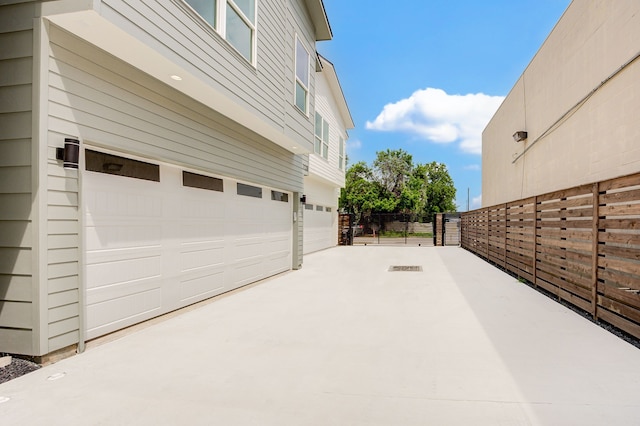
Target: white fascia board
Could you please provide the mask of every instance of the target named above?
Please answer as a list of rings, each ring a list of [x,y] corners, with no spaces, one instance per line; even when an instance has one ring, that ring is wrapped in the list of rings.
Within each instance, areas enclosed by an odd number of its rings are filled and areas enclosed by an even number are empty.
[[[44,17],[54,24],[107,52],[119,59],[135,67],[192,98],[287,150],[295,154],[307,154],[309,150],[285,134],[283,129],[276,128],[252,112],[246,109],[227,96],[155,50],[102,17],[95,10],[85,10],[77,12],[50,15]],[[172,74],[182,77],[182,81],[175,81],[171,79]]]
[[[344,187],[344,181],[331,179],[323,175],[313,171],[310,166],[309,175],[304,177],[305,178],[322,184],[326,186],[334,188],[339,189]]]
[[[333,36],[323,2],[322,0],[306,0],[307,7],[311,16],[315,29],[315,33],[316,41],[324,41],[331,40]]]

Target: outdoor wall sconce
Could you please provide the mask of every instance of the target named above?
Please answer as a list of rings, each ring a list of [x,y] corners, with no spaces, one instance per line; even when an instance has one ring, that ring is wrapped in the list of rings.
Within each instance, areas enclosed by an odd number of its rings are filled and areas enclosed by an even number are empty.
[[[515,142],[520,142],[527,139],[528,133],[525,131],[517,131],[513,134],[513,138]]]
[[[306,195],[302,195],[300,199],[300,202],[304,204],[306,204]]]
[[[63,160],[63,167],[66,169],[78,169],[79,155],[80,147],[78,139],[70,138],[65,138],[64,148],[56,148],[56,160]]]

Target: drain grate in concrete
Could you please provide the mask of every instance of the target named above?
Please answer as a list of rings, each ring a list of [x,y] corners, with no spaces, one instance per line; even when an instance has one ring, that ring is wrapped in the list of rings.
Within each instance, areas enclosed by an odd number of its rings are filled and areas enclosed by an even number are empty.
[[[388,271],[391,272],[405,271],[412,272],[420,272],[423,270],[421,266],[402,266],[394,265],[389,267]]]

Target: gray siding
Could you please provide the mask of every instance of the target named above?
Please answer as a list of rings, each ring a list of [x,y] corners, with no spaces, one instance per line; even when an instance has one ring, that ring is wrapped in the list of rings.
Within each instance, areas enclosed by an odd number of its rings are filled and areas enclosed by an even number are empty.
[[[288,0],[288,31],[284,41],[289,45],[285,51],[286,59],[285,75],[288,79],[285,85],[286,95],[286,113],[285,134],[295,140],[307,141],[308,148],[313,151],[314,120],[315,68],[315,36],[313,32],[313,25],[303,1]],[[295,38],[297,34],[309,51],[311,58],[309,85],[309,94],[310,94],[308,115],[304,115],[294,104],[295,78]]]
[[[50,28],[51,50],[49,80],[49,136],[48,208],[49,352],[77,342],[79,327],[80,292],[79,265],[81,245],[78,237],[81,225],[78,208],[78,182],[74,172],[64,171],[55,159],[55,147],[61,145],[64,137],[77,136],[86,143],[123,151],[293,192],[301,192],[303,187],[302,157],[291,153],[228,120],[224,117],[122,62],[53,26]]]
[[[33,354],[34,303],[32,267],[33,255],[31,174],[32,128],[32,105],[33,27],[34,5],[30,3],[0,6],[0,148],[2,152],[0,159],[0,351],[15,353]]]
[[[49,72],[34,74],[34,37],[33,24],[39,2],[18,2],[14,5],[0,5],[0,146],[4,147],[0,163],[0,351],[42,356],[78,342],[81,336],[82,288],[82,224],[79,173],[62,169],[54,150],[62,145],[65,137],[74,136],[84,142],[263,185],[302,194],[304,156],[298,156],[108,54],[50,24],[42,39],[52,41],[41,48],[51,56],[37,56]],[[155,1],[102,0],[93,4],[100,16],[132,35],[303,146],[312,147],[314,73],[311,73],[309,117],[299,113],[293,104],[294,77],[293,60],[295,34],[303,38],[313,58],[315,43],[312,25],[302,0],[260,0],[259,5],[256,68],[247,62],[179,0]],[[294,267],[302,264],[302,214],[297,203],[300,220],[294,230]],[[35,122],[47,127],[32,135]],[[47,138],[34,146],[40,136]]]
[[[286,95],[285,87],[292,78],[284,74],[287,44],[281,39],[287,25],[284,0],[264,0],[259,2],[257,45],[257,67],[253,66],[235,52],[233,48],[180,0],[162,1],[147,0],[133,3],[120,0],[103,0],[100,9],[101,16],[120,27],[166,57],[269,123],[277,129],[284,129],[285,106],[292,101]]]
[[[296,156],[206,107],[177,92],[161,82],[150,79],[143,73],[52,26],[51,30],[52,52],[49,80],[50,84],[50,156],[55,155],[54,148],[65,135],[77,135],[87,142],[216,173],[293,192],[302,190],[302,156]]]

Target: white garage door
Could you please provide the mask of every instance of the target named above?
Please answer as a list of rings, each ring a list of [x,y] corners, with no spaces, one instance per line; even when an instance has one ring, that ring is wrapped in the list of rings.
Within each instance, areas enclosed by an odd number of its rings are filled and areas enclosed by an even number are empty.
[[[304,228],[303,251],[304,254],[310,253],[331,247],[335,245],[336,232],[333,225],[333,214],[331,208],[315,204],[306,204],[304,212]]]
[[[86,265],[87,338],[93,338],[290,269],[292,262],[292,195],[263,187],[243,184],[230,179],[220,179],[186,171],[177,167],[86,150],[86,170],[83,177]]]

